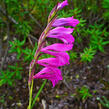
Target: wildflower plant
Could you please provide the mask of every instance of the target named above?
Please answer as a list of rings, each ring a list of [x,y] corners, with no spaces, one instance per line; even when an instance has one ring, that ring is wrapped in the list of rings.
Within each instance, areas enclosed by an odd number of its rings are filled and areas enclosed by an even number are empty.
[[[28,109],[32,109],[32,108],[34,105],[36,98],[36,96],[32,104],[32,99],[33,81],[35,79],[47,79],[51,81],[53,86],[54,87],[61,79],[62,81],[62,74],[60,69],[58,68],[61,66],[65,66],[63,65],[69,64],[69,56],[67,52],[66,54],[66,51],[70,51],[72,49],[74,41],[74,37],[71,35],[74,29],[70,27],[74,27],[80,22],[72,16],[73,17],[63,18],[57,18],[57,12],[67,5],[69,5],[68,4],[67,0],[66,0],[61,3],[59,3],[53,8],[48,17],[48,22],[47,26],[43,32],[42,33],[39,39],[38,43],[38,47],[35,53],[34,58],[30,64],[29,73],[29,83],[28,81],[29,89],[29,104]],[[64,43],[56,43],[45,47],[45,40],[47,37],[52,38],[56,38],[62,41]],[[38,60],[42,52],[43,53],[47,54],[52,55],[52,57]],[[41,70],[41,71],[35,74],[35,70],[36,64],[38,64],[45,67]],[[66,28],[63,26],[72,26],[67,28]],[[45,85],[45,82],[44,83]],[[40,91],[41,93],[41,90]]]

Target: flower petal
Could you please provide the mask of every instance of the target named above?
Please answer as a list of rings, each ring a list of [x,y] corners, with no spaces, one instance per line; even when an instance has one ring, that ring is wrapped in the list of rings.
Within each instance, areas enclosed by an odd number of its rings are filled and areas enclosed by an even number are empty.
[[[39,60],[36,62],[39,64],[46,67],[52,66],[53,67],[57,67],[62,66],[66,64],[70,64],[69,63],[68,59],[67,61],[65,57],[65,60],[63,57],[59,56],[60,57],[52,58],[47,58]]]
[[[74,44],[66,44],[56,43],[54,44],[53,44],[41,49],[41,50],[45,50],[58,51],[63,52],[64,51],[68,51],[72,49],[73,45]]]
[[[38,78],[43,79],[47,79],[51,81],[53,85],[53,87],[57,84],[59,80],[63,80],[62,79],[61,71],[57,68],[53,67],[46,67],[44,68],[39,72],[35,75],[33,76],[34,80],[35,78],[38,79]]]
[[[59,10],[66,6],[67,4],[68,6],[68,1],[66,0],[61,3],[58,3],[57,9],[59,9]]]
[[[52,26],[54,27],[63,26],[70,26],[75,27],[79,22],[79,20],[73,18],[73,15],[72,17],[64,18],[56,19]]]
[[[64,34],[60,33],[56,35],[48,35],[47,37],[53,38],[57,38],[61,40],[65,43],[73,43],[74,41],[74,37],[70,34]]]
[[[70,28],[58,27],[55,28],[49,31],[48,35],[56,35],[60,33],[65,34],[71,34],[72,33],[74,29]]]
[[[64,60],[65,62],[65,63],[69,64],[69,60],[70,58],[68,54],[69,53],[63,52],[55,52],[46,50],[42,50],[42,52],[47,53],[47,54],[52,55],[59,58],[59,60]]]

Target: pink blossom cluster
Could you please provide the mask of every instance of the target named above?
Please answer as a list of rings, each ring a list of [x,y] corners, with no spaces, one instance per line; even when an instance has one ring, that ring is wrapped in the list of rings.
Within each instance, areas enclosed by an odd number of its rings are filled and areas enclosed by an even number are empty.
[[[52,38],[56,38],[62,41],[64,43],[56,43],[45,47],[41,47],[40,52],[41,52],[54,56],[50,58],[40,59],[42,60],[37,60],[36,63],[42,66],[44,66],[44,68],[39,72],[33,76],[34,80],[35,78],[40,79],[38,78],[43,79],[47,79],[51,81],[53,85],[53,87],[60,81],[58,80],[62,80],[62,74],[60,69],[59,68],[60,66],[64,66],[68,64],[69,64],[69,57],[68,53],[65,52],[68,51],[72,49],[74,41],[74,36],[73,38],[72,33],[74,29],[75,28],[67,28],[63,26],[68,26],[75,27],[79,22],[78,20],[73,18],[74,17],[69,17],[67,18],[61,18],[57,19],[57,18],[53,21],[51,25],[52,25],[49,31],[47,32],[46,37]],[[58,3],[56,7],[52,10],[48,18],[51,18],[56,9],[59,10],[63,8],[64,6],[68,5],[68,4],[67,0],[63,1],[62,3]],[[40,41],[44,38],[42,37],[41,36]]]

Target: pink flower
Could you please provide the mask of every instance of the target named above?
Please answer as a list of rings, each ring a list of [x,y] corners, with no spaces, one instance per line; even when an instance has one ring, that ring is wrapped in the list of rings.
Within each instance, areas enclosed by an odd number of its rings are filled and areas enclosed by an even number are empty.
[[[66,34],[60,33],[56,35],[49,34],[51,35],[48,35],[47,37],[60,39],[61,40],[65,43],[73,43],[74,41],[74,37],[70,34]]]
[[[51,81],[53,85],[53,87],[57,84],[59,80],[62,80],[62,77],[61,72],[58,68],[54,67],[46,67],[44,68],[34,76],[32,77],[37,79],[41,78],[39,79],[47,79]]]
[[[42,50],[42,52],[46,53],[55,57],[59,59],[58,60],[62,61],[60,62],[65,61],[62,63],[66,64],[69,64],[69,60],[70,58],[68,54],[69,53],[63,52],[58,52],[54,51],[56,52],[46,50]],[[60,66],[61,66],[61,65],[60,64]]]
[[[79,20],[73,18],[73,15],[72,17],[64,18],[60,18],[56,20],[55,21],[52,26],[54,27],[63,26],[70,26],[75,27],[79,22]]]
[[[70,60],[68,53],[64,52],[55,52],[46,50],[42,50],[42,52],[46,53],[53,56],[60,58],[59,60],[63,60],[67,63],[65,64],[69,64],[69,58]]]
[[[53,85],[53,87],[57,84],[59,80],[63,80],[61,79],[63,78],[59,79],[58,78],[62,77],[60,73],[57,72],[60,72],[58,68],[56,67],[62,66],[66,64],[69,64],[69,57],[67,53],[64,51],[68,51],[72,49],[73,45],[74,44],[67,44],[55,43],[57,44],[53,44],[41,49],[42,52],[47,53],[56,57],[52,58],[48,58],[40,60],[37,61],[37,63],[45,67],[45,68],[34,76],[34,78],[43,78],[51,80],[51,81]]]
[[[58,10],[59,11],[60,10],[67,5],[68,5],[68,4],[67,0],[66,0],[61,3],[59,3],[53,8],[48,17],[48,22],[54,17]]]
[[[73,45],[74,44],[66,44],[57,43],[50,45],[44,48],[42,48],[42,50],[46,50],[57,51],[64,52],[62,51],[66,52],[64,51],[70,51],[72,49]]]
[[[51,35],[55,34],[54,35],[62,33],[69,34],[71,34],[72,33],[74,29],[72,28],[67,28],[61,27],[57,27],[51,30],[50,31],[48,35],[49,35],[53,34]]]
[[[54,16],[58,10],[62,9],[64,6],[68,5],[68,4],[67,0],[66,0],[61,3],[58,3],[58,4],[51,12],[48,18],[48,22],[49,22],[46,28],[42,34],[41,33],[40,39],[38,43],[38,47],[39,47],[35,54],[36,57],[40,50],[40,52],[46,53],[50,55],[52,55],[52,57],[43,59],[40,60],[36,59],[32,61],[31,66],[33,66],[35,62],[36,63],[45,67],[39,72],[32,77],[35,79],[47,79],[51,81],[53,85],[53,87],[60,81],[58,80],[62,80],[62,76],[61,72],[58,68],[58,67],[63,66],[69,64],[69,56],[67,52],[66,54],[66,51],[70,51],[72,49],[74,41],[74,37],[71,35],[74,29],[72,28],[66,28],[63,26],[70,26],[75,27],[79,22],[78,20],[73,18],[73,17],[64,18],[56,19],[56,16],[54,19]],[[55,38],[56,38],[62,41],[64,43],[57,43],[44,47],[44,41],[46,37]],[[55,27],[57,28],[52,28]],[[33,72],[35,71],[34,69]],[[52,19],[54,20],[51,20]]]
[[[48,58],[42,59],[37,61],[37,63],[43,66],[48,67],[50,66],[55,67],[64,66],[66,63],[65,59],[64,61],[63,58],[55,57],[57,58]]]
[[[59,10],[68,5],[68,1],[66,0],[61,3],[58,3],[57,9]]]

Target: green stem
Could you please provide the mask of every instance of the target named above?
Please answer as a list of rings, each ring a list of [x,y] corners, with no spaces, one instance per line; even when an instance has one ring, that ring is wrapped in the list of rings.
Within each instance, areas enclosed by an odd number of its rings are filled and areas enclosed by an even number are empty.
[[[28,109],[33,109],[31,107],[32,99],[32,95],[33,85],[34,81],[32,79],[31,83],[31,87],[29,83],[29,86],[30,90],[29,93],[29,104]]]
[[[37,99],[45,85],[47,81],[48,80],[44,80],[44,81],[40,88],[33,101],[31,108],[32,109]]]
[[[34,56],[34,58],[35,62],[34,60],[29,70],[29,78],[31,76],[32,70],[36,62],[36,60],[37,60],[40,53],[41,49],[43,45],[43,42],[47,36],[47,34],[49,31],[51,27],[53,22],[51,22],[51,25],[49,27],[44,30],[45,34],[46,35],[42,37],[44,38],[40,40],[38,44],[38,48]],[[28,83],[29,89],[29,105],[27,109],[32,109],[35,103],[43,88],[44,87],[47,80],[44,81],[39,90],[33,101],[33,104],[32,101],[32,97],[33,83],[33,78],[31,82],[32,83]],[[55,21],[53,20],[57,18],[55,17],[54,17],[56,13],[56,11],[54,15],[51,15],[55,18],[53,19],[48,20],[48,24],[51,20]],[[52,18],[52,17],[51,16],[51,18]],[[42,35],[43,35],[43,34],[42,33]],[[40,37],[41,37],[41,36],[40,35]],[[40,39],[40,38],[39,37],[39,39]],[[32,104],[32,105],[31,106],[31,104]]]

